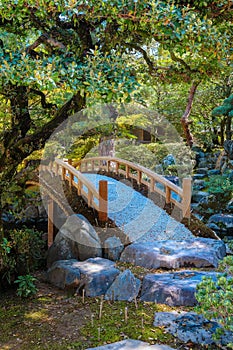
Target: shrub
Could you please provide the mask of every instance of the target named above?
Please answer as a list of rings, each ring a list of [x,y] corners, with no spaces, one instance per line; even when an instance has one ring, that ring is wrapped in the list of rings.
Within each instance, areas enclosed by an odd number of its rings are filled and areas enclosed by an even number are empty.
[[[26,274],[36,270],[44,265],[45,261],[45,250],[46,244],[41,237],[41,233],[34,229],[30,229],[26,227],[22,229],[15,229],[11,230],[7,233],[7,237],[2,237],[2,243],[0,243],[0,260],[1,264],[0,269],[0,274],[3,280],[6,280],[9,284],[14,280],[16,275]]]
[[[196,308],[196,311],[203,314],[207,319],[216,319],[223,328],[218,328],[216,333],[214,337],[216,339],[222,334],[224,330],[228,330],[233,332],[233,256],[226,256],[223,260],[219,265],[218,270],[223,273],[218,276],[216,282],[211,278],[205,277],[201,283],[197,287],[196,298],[199,304]],[[233,344],[229,344],[229,347],[233,349]]]
[[[14,282],[19,285],[18,286],[17,291],[17,295],[23,298],[27,298],[36,294],[37,293],[37,289],[34,283],[36,280],[36,278],[35,278],[29,274],[28,275],[22,276],[18,276],[18,279]]]
[[[233,180],[227,175],[229,174],[224,174],[222,175],[216,175],[210,176],[209,181],[206,182],[207,188],[207,192],[211,194],[210,195],[207,203],[201,203],[201,207],[200,212],[201,213],[208,219],[208,217],[216,213],[220,212],[225,211],[226,206],[232,197],[233,193]]]

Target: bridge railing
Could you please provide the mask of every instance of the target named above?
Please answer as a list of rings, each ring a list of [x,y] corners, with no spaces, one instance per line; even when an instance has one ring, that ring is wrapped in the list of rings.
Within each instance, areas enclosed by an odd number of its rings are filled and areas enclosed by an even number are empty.
[[[157,193],[165,198],[165,203],[168,204],[172,203],[180,209],[181,209],[183,217],[190,218],[191,193],[192,191],[191,178],[184,178],[182,182],[182,188],[176,185],[168,180],[162,176],[140,165],[135,164],[129,161],[118,158],[112,157],[94,157],[92,158],[85,158],[78,162],[73,162],[73,166],[78,168],[80,172],[95,172],[101,170],[108,172],[112,172],[118,175],[123,175],[127,179],[132,179],[136,180],[139,185],[143,184],[147,186],[150,193]]]
[[[108,217],[108,206],[107,202],[108,200],[108,196],[107,181],[99,181],[99,190],[98,192],[91,182],[78,170],[71,165],[71,161],[67,162],[63,160],[59,159],[55,159],[55,161],[51,162],[48,167],[41,166],[41,170],[49,170],[53,174],[57,176],[61,176],[61,180],[67,180],[70,187],[73,187],[77,189],[77,194],[85,199],[89,207],[91,207],[97,210],[99,215],[99,221],[107,221]]]

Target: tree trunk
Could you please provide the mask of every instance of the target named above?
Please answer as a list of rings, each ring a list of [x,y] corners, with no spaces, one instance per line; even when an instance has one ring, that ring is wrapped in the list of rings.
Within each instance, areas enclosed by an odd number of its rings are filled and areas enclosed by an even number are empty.
[[[59,125],[71,115],[83,109],[85,105],[85,97],[82,97],[79,92],[75,95],[58,110],[53,118],[39,130],[32,134],[27,134],[23,136],[21,129],[18,129],[13,140],[13,133],[11,133],[11,142],[3,139],[3,144],[4,146],[2,155],[0,157],[0,231],[2,226],[2,213],[4,209],[4,203],[6,203],[6,198],[7,192],[11,191],[11,185],[19,183],[20,185],[20,180],[16,178],[18,165],[21,164],[24,159],[30,155],[33,151],[42,149],[48,139]],[[26,116],[23,113],[21,117]],[[18,114],[18,118],[20,121],[20,117]],[[7,138],[9,135],[5,134]]]
[[[231,140],[232,135],[231,126],[231,118],[232,117],[228,116],[226,118],[226,138],[227,140]]]
[[[181,118],[181,122],[186,140],[188,146],[192,147],[193,143],[193,136],[191,133],[190,128],[190,124],[189,117],[191,113],[192,106],[195,94],[198,86],[200,82],[193,82],[192,86],[191,86],[189,94],[186,108],[184,113],[182,117]]]
[[[225,122],[225,117],[221,120],[220,129],[220,143],[222,147],[224,143],[224,136],[225,124],[226,120]]]

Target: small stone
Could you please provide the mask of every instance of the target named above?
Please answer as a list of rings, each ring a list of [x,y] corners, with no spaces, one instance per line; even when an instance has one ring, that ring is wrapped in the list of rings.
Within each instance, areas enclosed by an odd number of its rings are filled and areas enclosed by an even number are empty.
[[[111,237],[110,237],[105,241],[104,246],[104,257],[110,260],[116,261],[119,260],[121,254],[124,248],[124,246],[119,238],[115,236]]]
[[[210,194],[208,192],[200,191],[196,191],[198,192],[193,192],[192,197],[192,201],[197,203],[202,202],[202,203],[206,203],[208,202],[208,198]]]

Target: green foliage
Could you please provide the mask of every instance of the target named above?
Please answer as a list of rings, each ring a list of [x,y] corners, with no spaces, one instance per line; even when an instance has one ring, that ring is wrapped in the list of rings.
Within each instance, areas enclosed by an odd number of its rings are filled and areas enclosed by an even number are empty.
[[[8,283],[11,283],[14,278],[15,274],[22,274],[31,272],[43,266],[45,261],[45,243],[41,237],[42,233],[37,231],[34,229],[24,228],[22,229],[14,229],[8,232],[7,237],[3,237],[2,242],[0,246],[0,259],[1,263],[0,274],[3,280],[7,280]]]
[[[203,278],[203,280],[197,287],[196,298],[199,304],[196,309],[199,313],[203,313],[204,316],[208,319],[216,319],[220,324],[223,328],[218,330],[215,336],[215,338],[222,334],[223,329],[233,331],[233,256],[226,256],[223,260],[219,265],[219,271],[223,273],[218,276],[216,282],[212,279],[207,277]],[[233,348],[233,344],[230,345],[230,347]]]
[[[151,151],[155,156],[157,160],[157,164],[161,163],[166,156],[170,154],[174,156],[176,164],[175,165],[171,165],[165,169],[164,174],[169,175],[176,175],[181,178],[189,176],[192,172],[194,164],[194,153],[181,142],[180,143],[164,143],[163,144],[157,143],[151,143],[144,146]]]
[[[233,182],[232,178],[229,177],[227,173],[222,175],[218,175],[210,176],[209,180],[206,182],[208,190],[211,194],[218,196],[218,200],[225,202],[231,199],[232,198],[233,190]]]
[[[139,164],[146,167],[150,169],[153,169],[157,163],[157,160],[154,154],[148,150],[145,146],[141,144],[139,145],[133,143],[135,142],[128,140],[124,142],[124,140],[120,141],[116,144],[116,156],[123,159]]]
[[[22,276],[18,276],[17,281],[16,279],[14,283],[18,284],[17,293],[17,295],[23,298],[27,298],[32,296],[36,294],[37,293],[37,289],[34,283],[36,280],[36,278],[35,278],[29,274],[28,275]]]
[[[233,110],[233,94],[224,100],[222,105],[217,107],[213,109],[212,114],[214,116],[220,116],[227,115],[232,116]]]
[[[226,174],[222,175],[216,175],[210,176],[208,181],[206,181],[206,190],[210,195],[207,203],[200,203],[200,213],[204,214],[207,220],[211,215],[219,213],[224,212],[227,204],[232,197],[233,193],[233,180]]]

